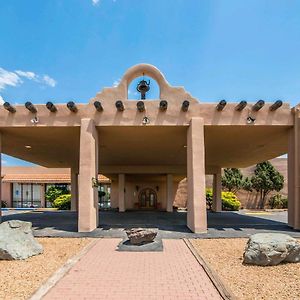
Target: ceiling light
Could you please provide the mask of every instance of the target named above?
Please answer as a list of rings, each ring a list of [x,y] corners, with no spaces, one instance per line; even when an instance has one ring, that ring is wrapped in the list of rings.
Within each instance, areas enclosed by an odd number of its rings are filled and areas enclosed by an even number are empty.
[[[26,149],[30,149],[33,148],[29,145],[26,145],[25,147]]]

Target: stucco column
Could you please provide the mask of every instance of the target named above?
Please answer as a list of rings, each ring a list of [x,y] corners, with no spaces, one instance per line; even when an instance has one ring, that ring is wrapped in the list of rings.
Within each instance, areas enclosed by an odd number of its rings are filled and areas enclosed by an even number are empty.
[[[300,132],[299,109],[300,108],[296,107],[294,113],[294,127],[290,129],[289,133],[288,156],[288,225],[296,229],[300,229],[300,205],[299,201],[300,191],[300,176],[299,172],[300,164],[299,157],[300,159],[299,134]]]
[[[79,186],[78,224],[78,232],[89,232],[95,229],[98,225],[99,220],[98,199],[98,192],[97,187],[93,187],[92,180],[98,176],[98,135],[93,119],[82,119],[81,122],[80,134],[79,169]]]
[[[119,212],[125,212],[125,174],[119,174],[118,179],[118,196]]]
[[[173,175],[171,174],[167,174],[167,208],[167,212],[173,212],[173,203],[174,199],[173,186]]]
[[[45,185],[43,182],[40,186],[40,196],[41,204],[41,208],[45,208],[46,207],[45,194]]]
[[[221,195],[222,191],[221,176],[221,168],[218,173],[214,174],[213,175],[213,196],[212,209],[214,212],[218,212],[222,211],[222,202]]]
[[[78,173],[76,169],[75,168],[71,168],[71,211],[77,211],[78,209]]]
[[[192,118],[187,133],[187,172],[188,190],[187,213],[187,226],[194,232],[196,233],[207,232],[207,216],[206,207],[205,184],[205,156],[204,133],[204,122],[202,118]]]
[[[0,224],[2,221],[2,134],[0,131]]]

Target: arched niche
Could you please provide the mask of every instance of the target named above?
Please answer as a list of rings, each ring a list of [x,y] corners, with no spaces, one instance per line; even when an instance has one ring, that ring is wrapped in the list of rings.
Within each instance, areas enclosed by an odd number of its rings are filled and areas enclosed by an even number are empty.
[[[127,99],[129,98],[130,100],[130,95],[128,95],[129,97],[127,98],[128,90],[131,85],[132,82],[135,82],[135,78],[136,79],[140,77],[143,77],[143,73],[145,78],[151,78],[149,79],[153,81],[153,80],[157,83],[159,91],[159,99],[163,97],[163,95],[166,95],[168,90],[170,87],[163,74],[157,68],[152,65],[148,64],[140,64],[132,67],[127,70],[122,79],[118,87],[122,89],[124,95]]]
[[[156,80],[150,77],[143,75],[145,76],[140,76],[135,78],[129,83],[127,93],[127,99],[132,100],[140,100],[141,98],[141,93],[137,91],[137,87],[138,83],[142,80],[145,80],[146,82],[150,82],[150,89],[146,94],[146,99],[148,100],[152,100],[159,99],[160,97],[160,88]]]

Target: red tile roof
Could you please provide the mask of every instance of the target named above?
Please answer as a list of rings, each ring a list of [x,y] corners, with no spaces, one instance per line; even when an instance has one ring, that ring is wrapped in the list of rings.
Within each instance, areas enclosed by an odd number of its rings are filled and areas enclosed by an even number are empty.
[[[4,182],[8,182],[31,183],[70,183],[71,179],[69,174],[5,174],[3,177],[2,181]],[[102,175],[98,175],[98,180],[102,183],[110,183],[110,179]]]

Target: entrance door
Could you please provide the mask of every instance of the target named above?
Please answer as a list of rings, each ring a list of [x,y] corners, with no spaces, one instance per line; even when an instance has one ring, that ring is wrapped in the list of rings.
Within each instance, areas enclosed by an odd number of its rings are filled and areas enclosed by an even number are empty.
[[[147,209],[153,209],[157,208],[157,194],[153,189],[149,188],[144,188],[146,189],[142,189],[139,194],[139,204],[140,208]]]

